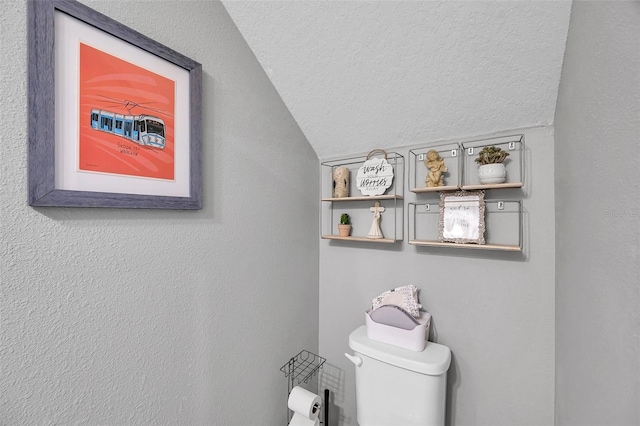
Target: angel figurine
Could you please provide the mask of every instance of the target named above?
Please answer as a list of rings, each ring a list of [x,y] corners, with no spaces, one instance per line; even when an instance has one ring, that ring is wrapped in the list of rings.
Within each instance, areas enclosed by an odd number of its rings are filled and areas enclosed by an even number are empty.
[[[447,171],[447,168],[444,161],[436,150],[429,150],[426,155],[427,158],[424,162],[429,171],[427,175],[425,183],[427,187],[436,187],[444,185],[444,178],[443,173]]]
[[[369,208],[374,214],[374,218],[369,232],[367,236],[369,238],[376,239],[380,239],[384,238],[379,223],[381,217],[381,213],[385,211],[385,208],[381,206],[379,201],[376,201],[374,207]]]

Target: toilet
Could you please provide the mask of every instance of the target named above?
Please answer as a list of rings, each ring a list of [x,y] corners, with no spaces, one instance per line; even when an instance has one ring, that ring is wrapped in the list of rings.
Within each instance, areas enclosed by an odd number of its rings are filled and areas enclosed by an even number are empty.
[[[407,426],[444,425],[446,406],[446,376],[451,360],[451,352],[449,348],[440,344],[428,342],[424,350],[419,352],[372,340],[367,337],[366,326],[362,326],[351,333],[349,337],[349,347],[354,351],[354,355],[344,354],[355,364],[357,422],[361,426]]]

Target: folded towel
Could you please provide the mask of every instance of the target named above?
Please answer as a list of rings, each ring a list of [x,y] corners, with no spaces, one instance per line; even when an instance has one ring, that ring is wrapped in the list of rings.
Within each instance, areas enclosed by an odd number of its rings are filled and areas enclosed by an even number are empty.
[[[417,287],[413,285],[407,285],[405,286],[399,287],[385,292],[373,299],[373,304],[372,308],[375,310],[384,305],[394,305],[402,308],[416,318],[420,317],[420,310],[421,306],[418,302]]]

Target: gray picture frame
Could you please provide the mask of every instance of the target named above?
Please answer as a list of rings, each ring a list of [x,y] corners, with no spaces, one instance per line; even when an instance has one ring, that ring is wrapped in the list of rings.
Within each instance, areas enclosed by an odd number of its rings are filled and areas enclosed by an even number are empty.
[[[52,206],[57,207],[90,207],[194,210],[202,208],[202,188],[201,165],[202,139],[202,66],[197,62],[74,0],[28,0],[28,7],[28,176],[28,204],[34,207]],[[55,64],[55,46],[54,17],[56,11],[62,12],[111,36],[131,44],[189,72],[189,113],[190,121],[189,136],[189,196],[184,197],[66,190],[55,188]]]

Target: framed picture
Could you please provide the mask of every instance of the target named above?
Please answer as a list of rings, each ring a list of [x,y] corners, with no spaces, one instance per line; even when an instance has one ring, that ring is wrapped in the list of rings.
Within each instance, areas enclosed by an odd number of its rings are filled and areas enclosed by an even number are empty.
[[[484,234],[485,232],[485,210],[484,191],[458,191],[454,193],[441,193],[439,207],[440,211],[439,226],[439,242],[445,242],[485,244]]]
[[[29,64],[28,75],[29,111],[28,201],[33,206],[194,209],[202,209],[201,148],[202,127],[201,106],[202,68],[200,64],[74,0],[29,0],[28,5],[28,36]]]

